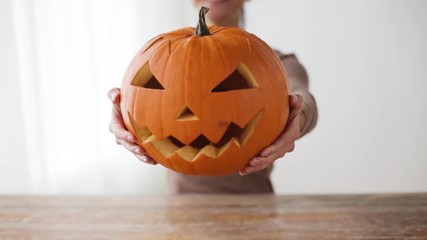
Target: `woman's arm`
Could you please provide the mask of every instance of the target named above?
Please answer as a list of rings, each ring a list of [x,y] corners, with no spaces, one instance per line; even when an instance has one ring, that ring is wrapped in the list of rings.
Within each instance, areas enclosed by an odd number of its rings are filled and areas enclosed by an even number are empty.
[[[314,128],[317,122],[317,108],[315,100],[311,93],[309,91],[309,81],[307,73],[294,55],[279,55],[287,71],[291,93],[289,97],[290,111],[287,124],[282,134],[269,146],[262,150],[259,156],[256,156],[250,160],[248,165],[240,171],[240,175],[247,175],[261,170],[271,165],[278,159],[293,151],[295,147],[295,141],[309,132]]]
[[[287,71],[291,94],[297,94],[301,96],[303,100],[303,106],[299,124],[300,128],[300,138],[312,130],[316,125],[318,117],[318,114],[316,102],[313,96],[309,90],[309,80],[308,75],[304,67],[298,60],[294,55],[282,55],[281,59]]]

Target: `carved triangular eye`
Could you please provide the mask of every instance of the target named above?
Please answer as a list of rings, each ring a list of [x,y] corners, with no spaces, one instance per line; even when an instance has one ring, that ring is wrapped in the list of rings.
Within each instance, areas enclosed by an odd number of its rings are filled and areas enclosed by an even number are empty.
[[[155,78],[151,72],[148,61],[137,73],[131,83],[131,85],[135,86],[140,87],[151,89],[164,90],[164,88],[159,81]]]
[[[143,87],[146,88],[155,89],[164,90],[164,88],[157,79],[153,76],[152,76]]]
[[[239,90],[258,87],[258,85],[256,81],[252,75],[249,70],[243,63],[239,64],[236,70],[210,91],[213,92],[223,92],[235,90]]]

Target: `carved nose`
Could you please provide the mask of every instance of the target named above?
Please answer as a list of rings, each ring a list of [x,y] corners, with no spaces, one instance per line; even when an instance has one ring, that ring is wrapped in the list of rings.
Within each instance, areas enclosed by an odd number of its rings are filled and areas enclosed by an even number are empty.
[[[191,110],[188,106],[184,106],[178,114],[176,118],[177,121],[190,121],[199,120],[199,119]]]

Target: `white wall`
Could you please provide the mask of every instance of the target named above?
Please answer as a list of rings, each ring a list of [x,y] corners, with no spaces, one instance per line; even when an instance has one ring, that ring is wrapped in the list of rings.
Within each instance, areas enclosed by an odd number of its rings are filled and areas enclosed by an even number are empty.
[[[251,0],[246,5],[247,29],[282,51],[295,52],[308,70],[311,81],[311,89],[317,99],[320,116],[317,128],[298,142],[295,151],[276,163],[273,175],[274,184],[278,193],[311,193],[394,192],[427,191],[427,129],[424,125],[427,120],[427,45],[427,17],[425,13],[427,2],[422,0],[327,0],[323,1],[309,0]],[[126,22],[133,21],[142,28],[126,35],[120,24],[109,26],[98,30],[100,39],[105,39],[109,33],[116,31],[125,35],[116,36],[112,42],[104,42],[93,52],[101,52],[97,66],[103,71],[95,73],[106,80],[99,90],[100,97],[94,106],[99,106],[100,118],[98,131],[106,131],[97,147],[100,152],[96,154],[100,159],[90,164],[82,165],[85,169],[74,168],[67,182],[55,182],[54,178],[44,177],[51,182],[38,192],[63,193],[127,193],[156,194],[165,193],[164,169],[160,166],[153,167],[141,164],[129,153],[114,144],[114,138],[107,132],[109,104],[104,94],[110,86],[118,86],[123,69],[136,49],[144,42],[158,33],[186,25],[194,25],[194,17],[188,16],[194,12],[189,5],[164,0],[160,1],[133,2],[134,12],[128,17],[124,12],[126,7],[117,11]],[[10,0],[0,0],[0,79],[3,89],[0,99],[1,114],[0,123],[0,193],[33,192],[30,179],[28,157],[25,146],[20,97],[22,92],[19,86],[14,34],[11,23]],[[101,9],[95,19],[101,23],[112,13]],[[177,14],[166,18],[160,18],[160,14]],[[132,39],[124,40],[125,36],[132,36]],[[128,45],[121,48],[123,41]]]
[[[347,1],[334,0],[322,1],[309,0],[291,1],[256,0],[251,1],[248,10],[248,29],[257,34],[272,45],[285,51],[295,51],[308,70],[311,80],[311,88],[318,102],[320,116],[317,128],[298,143],[295,152],[278,162],[274,174],[274,181],[277,191],[282,193],[319,192],[406,192],[427,190],[427,82],[427,2],[420,0],[405,1],[401,0]]]

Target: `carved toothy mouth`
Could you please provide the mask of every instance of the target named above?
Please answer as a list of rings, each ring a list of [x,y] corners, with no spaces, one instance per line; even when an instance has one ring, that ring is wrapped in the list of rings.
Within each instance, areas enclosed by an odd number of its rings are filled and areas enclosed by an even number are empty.
[[[132,125],[136,132],[138,138],[143,144],[150,143],[164,156],[167,157],[175,153],[187,161],[191,162],[196,160],[202,154],[212,158],[216,158],[222,154],[227,149],[234,144],[241,148],[244,145],[252,134],[263,114],[263,110],[261,110],[242,128],[233,122],[230,123],[221,139],[215,143],[212,142],[202,134],[200,135],[189,144],[187,145],[182,142],[173,136],[168,136],[167,138],[160,140],[146,127],[139,127],[135,120],[130,113],[128,113]]]

